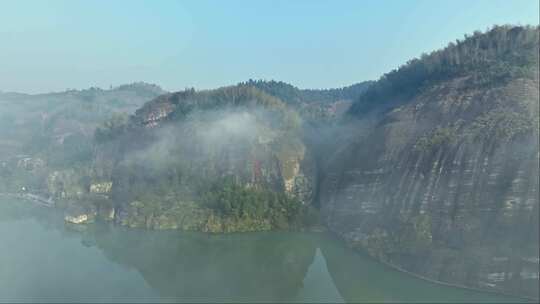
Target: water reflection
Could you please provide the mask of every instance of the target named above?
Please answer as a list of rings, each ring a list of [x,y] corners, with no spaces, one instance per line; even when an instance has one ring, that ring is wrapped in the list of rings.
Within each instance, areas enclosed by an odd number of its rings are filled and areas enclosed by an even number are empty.
[[[314,257],[317,239],[299,234],[284,235],[275,233],[259,233],[220,235],[211,235],[196,233],[180,233],[175,231],[161,232],[126,229],[101,225],[94,225],[84,235],[84,242],[94,244],[103,251],[108,258],[116,262],[138,270],[150,286],[157,290],[162,297],[184,300],[203,299],[211,299],[233,301],[283,301],[293,299],[302,285],[304,277]]]
[[[314,260],[310,266],[303,280],[303,285],[296,297],[297,301],[313,303],[313,302],[332,303],[344,303],[345,301],[338,290],[328,270],[326,260],[319,247],[317,248]]]
[[[384,302],[397,301],[420,302],[509,302],[515,299],[432,284],[395,271],[347,248],[341,242],[326,234],[292,233],[255,233],[216,235],[170,231],[154,231],[127,229],[102,223],[74,228],[63,224],[61,216],[52,210],[38,209],[0,200],[0,244],[5,245],[0,252],[0,296],[0,301],[12,302],[22,298],[47,299],[53,302],[63,301],[72,302],[82,298],[94,301],[169,301],[206,302],[213,301],[246,302],[262,301],[311,302]]]
[[[341,241],[330,237],[323,237],[319,243],[326,261],[329,272],[340,294],[348,302],[401,302],[416,303],[423,302],[432,303],[436,302],[489,303],[504,303],[527,302],[523,300],[490,293],[486,293],[432,283],[395,270],[364,255],[342,245]]]

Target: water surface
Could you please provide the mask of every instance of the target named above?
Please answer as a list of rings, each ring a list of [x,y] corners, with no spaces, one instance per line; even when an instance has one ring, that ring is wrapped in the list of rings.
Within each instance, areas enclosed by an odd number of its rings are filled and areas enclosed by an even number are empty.
[[[131,229],[100,223],[84,226],[65,226],[60,215],[55,210],[34,206],[30,202],[0,199],[0,302],[34,301],[63,302],[85,301],[100,302],[182,302],[227,302],[281,301],[290,302],[470,302],[514,302],[518,299],[433,284],[396,271],[344,246],[342,242],[325,233],[251,233],[216,235],[170,231],[151,231]]]

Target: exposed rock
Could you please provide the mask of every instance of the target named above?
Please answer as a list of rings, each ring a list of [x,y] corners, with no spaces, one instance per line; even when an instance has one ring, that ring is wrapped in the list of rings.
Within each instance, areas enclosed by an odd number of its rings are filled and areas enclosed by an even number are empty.
[[[30,171],[40,168],[42,168],[45,166],[45,162],[40,158],[25,157],[20,159],[19,159],[17,163],[17,167],[20,168]]]
[[[303,141],[301,130],[302,122],[297,113],[285,107],[282,101],[249,86],[238,86],[209,91],[196,92],[189,90],[161,96],[146,104],[123,126],[98,148],[93,169],[104,181],[90,185],[90,193],[105,193],[113,199],[119,210],[120,222],[127,226],[166,229],[200,230],[218,232],[270,230],[274,224],[283,228],[289,226],[285,222],[294,220],[291,213],[311,205],[314,197],[315,179],[315,163]],[[228,184],[237,192],[227,194],[228,199],[238,201],[241,195],[261,198],[251,207],[229,201],[217,206],[216,197],[208,202],[206,198],[224,190]],[[297,208],[290,208],[279,204],[294,204],[301,205]],[[280,222],[272,224],[265,216]]]
[[[97,212],[93,206],[88,206],[84,207],[79,205],[72,205],[66,209],[66,214],[63,219],[68,223],[75,224],[85,224],[93,222],[97,216]]]
[[[113,183],[109,181],[105,182],[93,183],[90,185],[90,190],[89,188],[90,193],[103,194],[111,193],[110,192],[112,188],[113,184]]]
[[[321,187],[321,202],[323,217],[330,229],[340,235],[352,246],[368,252],[373,256],[412,272],[438,281],[478,288],[482,288],[538,298],[538,264],[527,260],[538,261],[539,170],[538,107],[539,97],[538,74],[533,72],[522,78],[495,78],[498,72],[481,72],[494,78],[479,84],[473,72],[430,83],[409,98],[403,98],[398,102],[387,101],[388,109],[377,117],[377,122],[366,136],[348,144],[333,156]]]
[[[88,222],[89,220],[89,216],[86,214],[79,214],[81,215],[74,216],[66,215],[65,217],[65,221],[69,223],[76,224],[83,224]]]

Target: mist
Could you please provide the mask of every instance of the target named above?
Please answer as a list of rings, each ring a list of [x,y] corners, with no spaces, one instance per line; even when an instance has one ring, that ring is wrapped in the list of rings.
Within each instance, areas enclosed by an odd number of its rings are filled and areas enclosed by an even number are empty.
[[[421,53],[377,79],[337,88],[303,89],[282,81],[250,79],[236,83],[232,74],[227,86],[202,90],[190,88],[170,93],[155,84],[139,82],[103,89],[95,87],[38,94],[0,93],[0,242],[3,246],[0,255],[0,291],[15,301],[84,301],[321,302],[454,302],[538,300],[539,260],[539,90],[538,86],[539,36],[538,25],[495,25],[483,31],[475,31],[449,43],[446,47]],[[221,73],[204,69],[208,77],[222,77]],[[250,46],[234,45],[249,52]]]

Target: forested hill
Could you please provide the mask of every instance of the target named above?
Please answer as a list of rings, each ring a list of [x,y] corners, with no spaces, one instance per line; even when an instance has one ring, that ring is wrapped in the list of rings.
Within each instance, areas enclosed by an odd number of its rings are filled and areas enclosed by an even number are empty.
[[[258,108],[264,109],[285,115],[293,113],[281,99],[266,93],[250,85],[240,84],[240,85],[224,87],[218,89],[197,91],[193,89],[188,89],[173,93],[162,95],[147,103],[137,110],[131,120],[139,125],[143,125],[152,127],[167,121],[178,121],[195,112],[206,111],[226,111],[232,108],[243,108],[252,110]]]
[[[241,84],[212,90],[197,91],[190,89],[160,96],[147,103],[128,119],[110,121],[97,129],[95,135],[97,146],[91,172],[84,177],[96,184],[104,182],[110,186],[104,192],[108,197],[101,201],[89,199],[78,206],[88,211],[97,205],[115,209],[115,220],[128,226],[167,229],[199,230],[216,232],[285,229],[299,225],[310,212],[315,176],[313,159],[302,139],[302,123],[298,114],[278,98],[270,95],[250,85]],[[55,194],[64,192],[74,195],[72,189],[93,187],[79,185],[55,189]]]
[[[374,81],[367,81],[340,88],[324,89],[300,89],[290,84],[280,81],[275,81],[253,80],[249,80],[240,84],[255,87],[271,95],[279,98],[284,101],[287,105],[297,110],[303,118],[307,121],[315,123],[326,123],[334,120],[348,110],[353,101],[359,98]]]
[[[274,81],[254,80],[250,79],[250,80],[241,84],[244,84],[253,86],[271,95],[278,97],[288,104],[316,103],[327,103],[342,100],[355,100],[368,88],[372,81],[367,81],[340,88],[322,89],[300,89],[290,84],[280,81]]]
[[[360,96],[349,110],[350,114],[360,116],[374,110],[386,109],[394,104],[407,100],[426,87],[448,79],[463,76],[469,76],[468,82],[470,86],[479,86],[507,81],[511,79],[523,77],[534,77],[538,72],[538,58],[538,46],[539,28],[531,26],[505,26],[496,26],[484,33],[476,31],[471,35],[465,35],[464,39],[449,43],[447,47],[411,60],[404,65],[384,75]]]
[[[88,89],[78,90],[71,89],[66,91],[41,94],[31,94],[0,92],[0,149],[0,159],[10,158],[18,154],[29,154],[43,158],[47,161],[58,164],[69,165],[72,158],[77,159],[80,155],[79,148],[89,146],[96,127],[116,114],[129,115],[146,102],[166,92],[157,85],[138,82],[107,89],[92,87]]]

